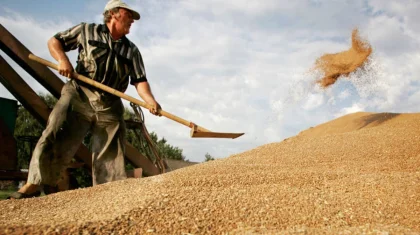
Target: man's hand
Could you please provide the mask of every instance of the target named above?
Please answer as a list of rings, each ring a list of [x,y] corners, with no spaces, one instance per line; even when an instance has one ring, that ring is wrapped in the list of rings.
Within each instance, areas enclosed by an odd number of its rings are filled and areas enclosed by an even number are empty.
[[[142,99],[149,105],[149,112],[157,116],[162,116],[160,113],[161,108],[160,104],[156,101],[153,95],[149,85],[147,81],[143,82],[139,82],[134,84],[136,88],[137,92]]]
[[[58,61],[58,70],[59,74],[64,76],[70,79],[71,75],[74,70],[67,56],[64,51],[60,41],[53,37],[48,41],[48,47],[52,57]]]
[[[59,60],[58,69],[59,74],[60,74],[70,79],[71,77],[72,72],[74,71],[73,67],[69,61],[68,59],[62,59],[64,60]]]
[[[149,112],[153,114],[154,115],[159,116],[163,116],[160,113],[161,107],[159,103],[155,101],[150,103],[149,104]]]

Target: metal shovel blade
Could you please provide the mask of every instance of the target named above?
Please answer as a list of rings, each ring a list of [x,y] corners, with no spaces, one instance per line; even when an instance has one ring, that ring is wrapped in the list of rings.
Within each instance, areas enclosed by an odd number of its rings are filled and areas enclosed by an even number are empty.
[[[190,132],[191,137],[196,138],[229,138],[234,139],[243,135],[245,133],[229,133],[213,132],[203,128],[196,125],[193,125]]]
[[[243,135],[245,133],[229,133],[211,132],[200,132],[194,131],[191,133],[191,137],[196,138],[229,138],[234,139]]]

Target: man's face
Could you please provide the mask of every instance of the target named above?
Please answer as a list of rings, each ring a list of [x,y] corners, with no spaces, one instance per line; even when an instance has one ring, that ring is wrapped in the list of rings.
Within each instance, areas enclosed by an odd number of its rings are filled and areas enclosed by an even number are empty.
[[[130,31],[131,24],[134,22],[132,14],[132,12],[123,8],[119,8],[119,9],[118,13],[113,15],[113,18],[115,18],[116,26],[116,30],[117,28],[118,32],[125,35],[129,33]]]

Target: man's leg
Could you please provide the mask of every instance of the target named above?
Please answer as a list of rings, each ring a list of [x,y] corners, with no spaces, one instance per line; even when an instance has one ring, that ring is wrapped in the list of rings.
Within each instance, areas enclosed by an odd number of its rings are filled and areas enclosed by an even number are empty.
[[[73,156],[79,147],[87,131],[90,127],[90,123],[79,114],[75,112],[68,112],[69,106],[75,95],[78,95],[74,87],[68,83],[63,87],[61,96],[50,115],[47,126],[37,144],[33,153],[30,165],[27,184],[21,188],[18,192],[28,194],[30,194],[37,190],[39,185],[44,184],[54,186],[59,178],[61,172],[71,160]]]
[[[28,183],[37,185],[44,184],[54,186],[59,178],[63,169],[65,169],[70,162],[90,127],[90,123],[86,120],[79,117],[78,113],[70,113],[67,120],[67,124],[62,127],[60,131],[56,132],[54,135],[48,131],[48,127],[41,137],[37,144],[32,157],[29,170]]]
[[[124,132],[121,128],[121,122],[102,122],[96,124],[93,129],[93,139],[92,148],[93,160],[92,173],[93,185],[95,185],[118,180],[126,179],[124,156]]]
[[[117,101],[109,109],[98,112],[98,119],[93,127],[92,150],[93,158],[92,171],[93,185],[95,185],[118,180],[126,179],[124,156],[125,152],[125,123],[122,117],[123,110],[122,101]]]

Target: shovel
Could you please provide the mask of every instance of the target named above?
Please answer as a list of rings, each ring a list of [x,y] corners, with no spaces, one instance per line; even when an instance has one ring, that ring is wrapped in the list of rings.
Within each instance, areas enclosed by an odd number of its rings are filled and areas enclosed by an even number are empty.
[[[209,130],[197,125],[194,123],[186,120],[160,109],[158,110],[159,114],[179,123],[191,128],[190,136],[194,138],[230,138],[234,139],[243,135],[245,133],[230,133],[212,132]],[[133,97],[125,94],[121,92],[102,84],[82,75],[73,72],[71,77],[77,79],[109,93],[124,99],[147,109],[150,108],[148,104]],[[29,54],[29,59],[33,60],[44,65],[53,69],[58,70],[58,65],[46,60],[36,56],[32,54]]]

